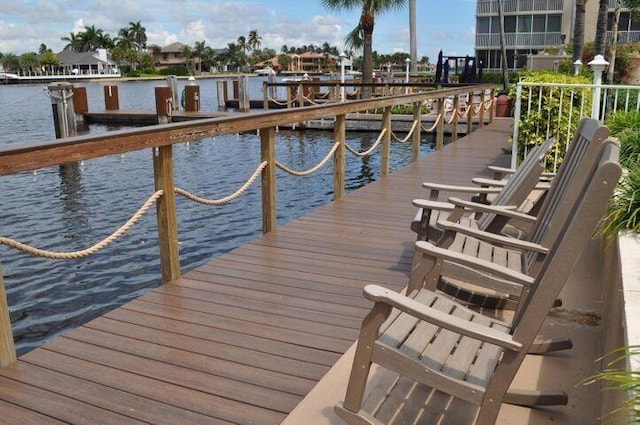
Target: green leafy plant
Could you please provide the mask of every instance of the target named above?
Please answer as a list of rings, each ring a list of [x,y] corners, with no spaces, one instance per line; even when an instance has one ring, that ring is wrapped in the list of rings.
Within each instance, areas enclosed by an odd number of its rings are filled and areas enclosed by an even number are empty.
[[[571,94],[568,90],[555,87],[537,86],[535,87],[523,87],[521,99],[522,110],[518,131],[518,159],[522,160],[527,152],[537,145],[541,144],[547,137],[553,137],[558,141],[549,153],[547,163],[549,167],[560,164],[565,153],[567,144],[571,135],[575,133],[579,120],[574,113],[581,111],[590,111],[592,99],[591,89],[577,89]],[[546,72],[525,73],[522,82],[564,84],[590,84],[589,80],[585,77]],[[514,100],[516,87],[511,87],[509,97]]]
[[[620,421],[631,424],[640,422],[640,371],[629,370],[627,367],[627,361],[634,357],[640,355],[640,346],[631,346],[621,347],[598,360],[602,360],[607,357],[613,357],[613,359],[606,364],[609,368],[585,379],[582,383],[586,385],[596,382],[600,382],[604,383],[603,389],[607,391],[626,391],[626,396],[623,405],[608,413],[601,423],[620,423]],[[621,367],[614,367],[621,363],[625,364]]]
[[[640,112],[636,111],[631,111],[627,112],[623,111],[618,111],[608,116],[606,120],[606,125],[610,130],[612,135],[616,137],[622,137],[626,132],[633,131],[640,131]]]

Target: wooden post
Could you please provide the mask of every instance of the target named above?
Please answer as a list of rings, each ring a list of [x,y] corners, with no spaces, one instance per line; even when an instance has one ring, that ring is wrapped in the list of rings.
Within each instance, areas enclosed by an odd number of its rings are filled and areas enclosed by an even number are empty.
[[[47,88],[52,104],[52,108],[56,138],[65,138],[75,136],[76,132],[75,125],[75,116],[72,99],[73,95],[73,85],[65,82],[51,83]]]
[[[457,93],[454,97],[453,110],[453,114],[451,126],[451,140],[453,141],[457,140],[458,136],[458,131],[459,113],[460,101],[459,96]]]
[[[225,109],[227,105],[227,81],[225,80],[218,80],[216,83],[217,95],[218,105],[218,109]]]
[[[269,109],[269,88],[268,83],[267,81],[263,81],[263,108],[265,111]]]
[[[239,101],[239,82],[237,79],[233,79],[235,80],[232,80],[232,89],[233,99]]]
[[[473,101],[473,93],[472,91],[468,93],[468,97],[467,108],[469,109],[467,115],[467,122],[466,135],[470,135],[472,133],[473,129],[473,118],[474,114]]]
[[[275,230],[277,224],[276,207],[276,180],[275,147],[276,130],[275,127],[264,128],[260,130],[261,144],[261,160],[268,163],[262,172],[262,201],[263,233],[268,233]]]
[[[151,150],[154,152],[153,159],[155,187],[156,190],[163,190],[164,195],[158,199],[157,206],[158,240],[160,252],[161,265],[163,282],[166,283],[176,281],[180,276],[180,270],[177,223],[174,186],[173,163],[172,146],[170,145]]]
[[[386,176],[389,172],[390,156],[391,134],[391,113],[392,109],[390,105],[384,108],[383,117],[383,129],[386,129],[386,132],[384,136],[382,141],[381,160],[381,176]]]
[[[346,129],[346,114],[336,115],[336,120],[334,126],[334,143],[340,143],[334,155],[334,175],[333,179],[334,189],[334,200],[342,198],[345,192],[345,151]]]
[[[248,84],[248,77],[244,76],[240,77],[239,88],[239,106],[238,110],[241,112],[250,112],[250,102]]]
[[[193,84],[189,84],[185,86],[185,111],[190,112],[200,112],[200,86]]]
[[[114,85],[105,85],[104,88],[105,110],[119,110],[119,101],[118,86]]]
[[[165,124],[169,122],[172,111],[172,92],[170,87],[166,86],[156,86],[155,89],[156,111],[158,118],[158,124]]]
[[[4,367],[16,362],[17,360],[9,311],[3,277],[2,267],[0,265],[0,367]]]
[[[305,98],[304,100],[305,94],[305,89],[302,83],[301,82],[298,86],[298,91],[297,89],[298,95],[298,106],[300,107],[304,107],[305,105]]]
[[[479,118],[479,126],[480,128],[484,126],[484,111],[485,93],[484,89],[482,89],[480,95],[480,99]]]
[[[438,114],[437,112],[438,122],[436,128],[436,150],[442,149],[444,145],[444,131],[445,125],[444,127],[445,119],[445,98],[440,98],[438,101]]]
[[[491,107],[489,111],[489,123],[492,123],[495,115],[495,88],[492,88],[490,91]]]
[[[88,104],[86,87],[72,87],[73,93],[73,105],[75,114],[80,115],[84,114],[88,112]]]
[[[421,133],[422,129],[421,114],[422,102],[414,102],[414,111],[413,115],[414,123],[416,126],[413,135],[413,148],[412,161],[416,161],[419,159],[420,153]]]

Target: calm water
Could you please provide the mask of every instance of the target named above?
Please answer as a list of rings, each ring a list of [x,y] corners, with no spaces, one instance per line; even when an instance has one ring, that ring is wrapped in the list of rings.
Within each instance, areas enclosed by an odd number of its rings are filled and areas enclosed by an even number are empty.
[[[23,354],[63,331],[81,324],[159,285],[160,279],[155,212],[154,208],[121,239],[101,252],[85,259],[61,261],[37,258],[0,245],[0,255],[19,355]],[[107,236],[128,219],[154,191],[151,151],[140,151],[0,178],[0,234],[38,247],[56,251],[69,251],[86,248]],[[222,207],[207,207],[178,197],[179,239],[182,271],[187,271],[260,235],[261,231],[260,187],[258,183],[241,198]],[[175,147],[175,185],[204,197],[219,198],[232,193],[244,183],[260,162],[260,140],[253,133],[207,139]],[[48,140],[54,138],[50,101],[44,94],[44,85],[0,86],[0,146]],[[315,175],[299,178],[278,171],[278,225],[284,224],[330,201],[332,197],[332,166],[328,164]],[[277,140],[276,154],[278,161],[296,170],[307,170],[326,156],[332,145],[332,133],[317,131],[279,131]],[[120,109],[155,109],[154,87],[164,83],[160,81],[119,83]],[[347,154],[347,190],[353,190],[379,178],[379,156],[361,159]],[[202,110],[215,110],[217,106],[216,81],[200,79]],[[410,163],[410,144],[392,145],[392,170]],[[103,83],[86,83],[90,109],[103,109]],[[347,133],[348,144],[364,151],[375,141],[376,133]],[[252,78],[253,99],[260,97],[262,78]],[[92,125],[87,131],[91,133],[105,132],[116,127]],[[425,141],[422,154],[427,154],[432,148]]]

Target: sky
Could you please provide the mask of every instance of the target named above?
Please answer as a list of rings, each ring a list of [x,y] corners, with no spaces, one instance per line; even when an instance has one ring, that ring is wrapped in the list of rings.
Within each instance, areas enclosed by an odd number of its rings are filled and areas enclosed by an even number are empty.
[[[18,54],[38,50],[42,42],[55,52],[62,50],[65,45],[61,38],[92,25],[115,37],[120,29],[137,20],[146,28],[148,43],[162,46],[178,41],[188,45],[204,40],[209,47],[222,48],[254,29],[262,38],[262,48],[271,48],[279,52],[282,46],[321,45],[325,42],[342,50],[344,37],[357,25],[361,10],[345,11],[331,11],[323,7],[321,0],[229,0],[223,1],[201,0],[5,0],[0,10],[0,52]],[[434,62],[440,49],[448,56],[474,54],[475,0],[439,0],[435,1],[417,0],[417,23],[418,57],[427,56]],[[409,18],[408,5],[404,10],[388,12],[377,16],[372,47],[379,53],[409,52]]]

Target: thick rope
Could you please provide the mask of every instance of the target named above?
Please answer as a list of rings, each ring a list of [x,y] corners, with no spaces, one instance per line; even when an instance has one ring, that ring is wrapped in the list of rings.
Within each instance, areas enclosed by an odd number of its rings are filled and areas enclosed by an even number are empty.
[[[290,101],[279,101],[276,99],[272,97],[268,96],[267,99],[269,101],[281,106],[285,106],[291,105],[297,101],[297,99],[294,99]]]
[[[339,143],[335,143],[330,151],[323,160],[314,167],[306,171],[301,171],[303,172],[293,170],[288,168],[280,163],[276,161],[276,166],[282,170],[292,175],[297,176],[306,176],[311,174],[315,172],[319,169],[334,155],[340,144]]]
[[[236,199],[248,190],[248,189],[256,180],[260,174],[268,164],[268,162],[264,161],[258,167],[244,185],[231,195],[219,199],[213,200],[202,198],[192,194],[180,188],[174,188],[174,192],[188,199],[201,204],[218,206],[216,205],[223,205]]]
[[[86,249],[72,252],[56,252],[35,248],[5,237],[0,237],[0,244],[2,244],[35,256],[43,257],[53,259],[75,259],[85,257],[96,253],[115,241],[133,226],[163,194],[163,190],[157,190],[130,219],[112,234],[100,242]]]
[[[489,99],[484,102],[484,107],[485,111],[488,111],[491,107],[493,103],[494,100],[493,99]]]
[[[456,110],[452,110],[451,118],[449,119],[446,118],[446,112],[444,117],[446,125],[447,124],[452,124],[456,116],[457,112]]]
[[[411,128],[408,133],[404,139],[401,139],[396,136],[392,130],[391,133],[392,136],[396,141],[400,143],[404,143],[408,141],[409,139],[413,134],[416,129],[419,122],[418,120],[414,120]]]
[[[422,125],[422,130],[426,132],[431,132],[435,130],[440,120],[443,119],[443,114],[438,114],[435,121],[433,125],[429,128],[428,129],[423,126]]]
[[[357,151],[347,144],[345,146],[350,152],[357,156],[362,157],[366,156],[372,153],[378,146],[381,142],[383,137],[386,133],[387,129],[385,128],[384,127],[379,135],[377,140],[369,150],[363,152],[359,152]]]

